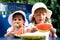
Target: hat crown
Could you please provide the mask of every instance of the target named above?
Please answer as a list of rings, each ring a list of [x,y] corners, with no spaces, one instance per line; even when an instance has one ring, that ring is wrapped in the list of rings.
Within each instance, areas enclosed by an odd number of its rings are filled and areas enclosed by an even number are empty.
[[[19,12],[21,14],[25,17],[25,13],[23,11],[19,10],[20,11],[16,11],[11,14],[14,15],[14,14]]]
[[[47,7],[44,3],[40,2],[36,3],[32,8],[32,10],[33,14],[35,10],[39,8],[43,8],[47,9]]]

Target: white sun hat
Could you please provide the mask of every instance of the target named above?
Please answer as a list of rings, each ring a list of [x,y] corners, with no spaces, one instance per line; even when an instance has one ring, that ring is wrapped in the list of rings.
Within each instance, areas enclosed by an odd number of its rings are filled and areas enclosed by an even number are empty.
[[[47,13],[47,17],[50,18],[52,14],[52,11],[47,8],[47,6],[43,3],[41,2],[36,3],[34,6],[33,4],[32,11],[32,12],[29,17],[30,21],[32,20],[35,10],[39,8],[43,8],[46,9]]]
[[[23,15],[25,17],[25,21],[24,25],[28,25],[28,21],[27,21],[25,13],[23,11],[19,10],[20,11],[16,11],[9,15],[8,20],[9,24],[12,25],[13,25],[12,22],[12,17],[15,13],[19,13]]]

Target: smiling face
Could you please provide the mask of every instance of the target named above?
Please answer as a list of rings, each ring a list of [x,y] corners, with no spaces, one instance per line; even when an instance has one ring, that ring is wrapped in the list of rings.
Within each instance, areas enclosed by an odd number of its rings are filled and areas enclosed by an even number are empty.
[[[19,13],[20,14],[17,13],[13,15],[13,22],[12,20],[13,24],[24,24],[25,20],[23,15]]]
[[[35,10],[33,18],[34,16],[36,23],[44,23],[44,22],[46,18],[46,10],[44,8],[40,8],[36,10]]]

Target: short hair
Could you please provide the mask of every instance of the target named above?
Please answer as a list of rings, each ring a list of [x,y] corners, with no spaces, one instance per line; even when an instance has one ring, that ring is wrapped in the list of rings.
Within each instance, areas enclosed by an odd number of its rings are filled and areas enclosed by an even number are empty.
[[[24,21],[25,21],[25,19],[24,15],[18,12],[16,13],[12,16],[12,21],[14,19],[16,15],[21,15]]]

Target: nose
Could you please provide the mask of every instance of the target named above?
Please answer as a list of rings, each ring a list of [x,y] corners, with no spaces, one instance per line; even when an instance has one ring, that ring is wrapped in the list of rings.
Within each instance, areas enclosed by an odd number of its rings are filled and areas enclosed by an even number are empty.
[[[19,24],[19,20],[16,20],[16,23]]]
[[[42,14],[40,14],[39,17],[42,18]]]

